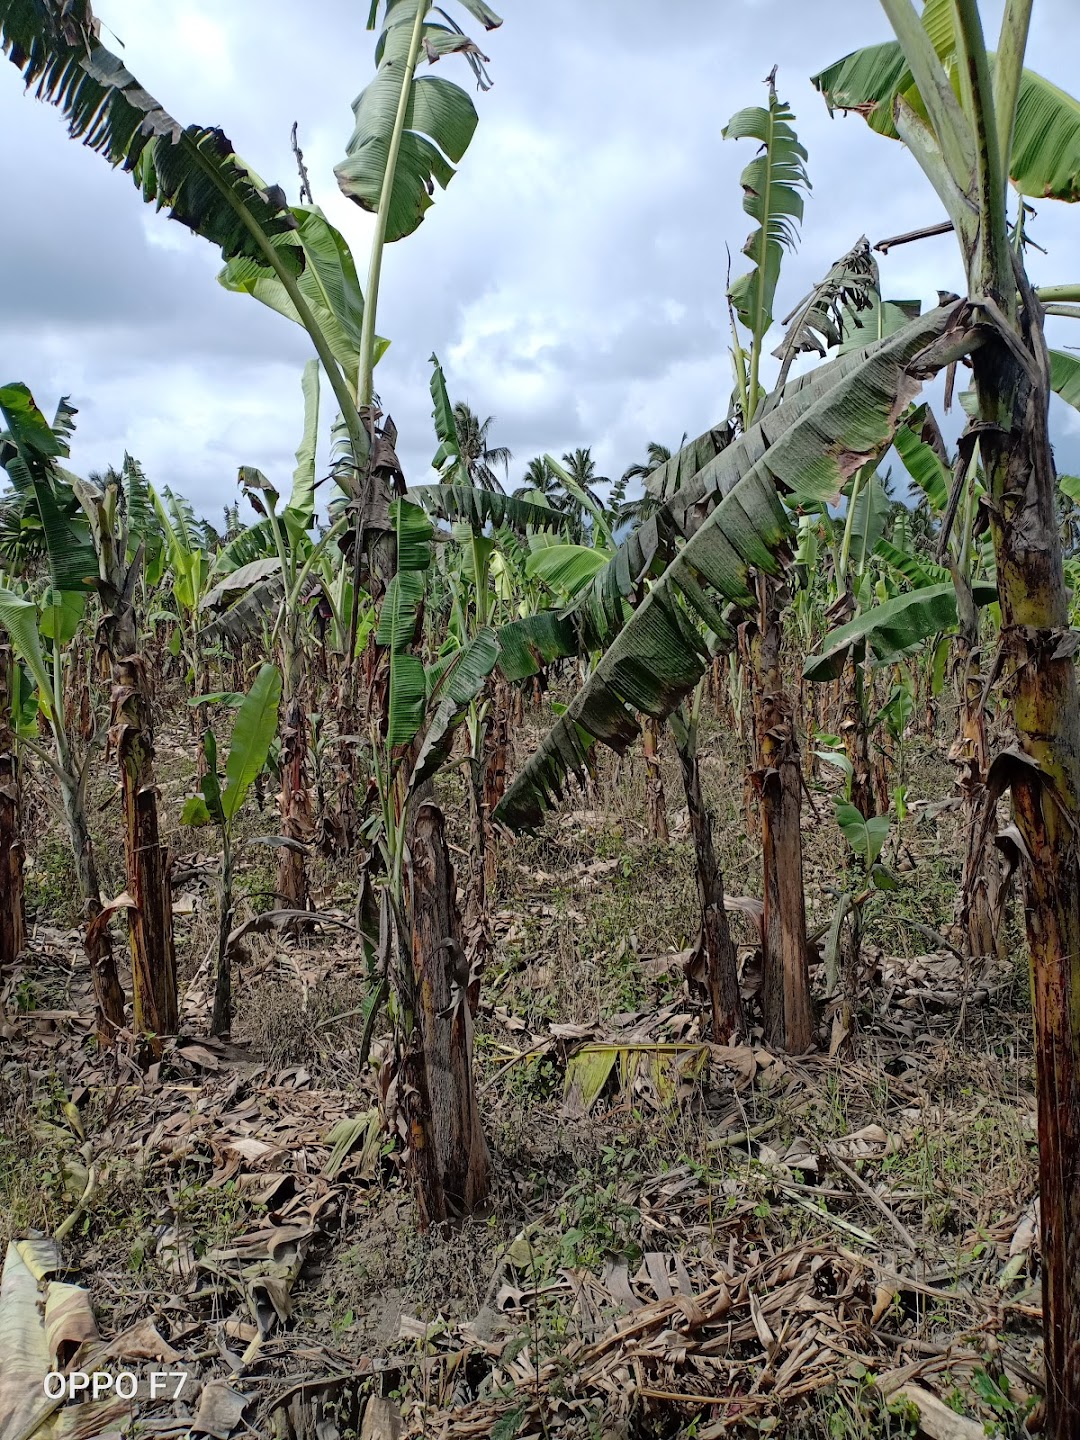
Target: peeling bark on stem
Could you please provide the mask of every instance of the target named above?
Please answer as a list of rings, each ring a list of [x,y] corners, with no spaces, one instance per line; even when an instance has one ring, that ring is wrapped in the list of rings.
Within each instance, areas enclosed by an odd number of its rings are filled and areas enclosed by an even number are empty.
[[[112,732],[121,777],[127,886],[133,905],[128,911],[134,1026],[151,1059],[161,1058],[163,1037],[175,1034],[179,1025],[171,894],[167,876],[166,853],[161,841],[153,769],[152,721],[143,660],[133,655],[117,661],[113,668]]]
[[[722,871],[715,853],[711,821],[702,791],[698,758],[692,746],[681,744],[675,732],[695,854],[697,886],[702,918],[701,946],[712,1017],[712,1038],[715,1043],[726,1044],[747,1033],[739,985],[735,953],[725,907]]]
[[[469,979],[442,812],[434,803],[424,802],[416,811],[411,838],[410,908],[412,928],[413,1031],[398,1079],[409,1139],[409,1157],[423,1228],[474,1212],[488,1195],[489,1155],[481,1127],[473,1073],[473,1018],[468,999]]]
[[[1047,1400],[1047,1433],[1059,1440],[1080,1434],[1080,701],[1074,657],[1059,643],[1070,628],[1055,507],[1056,484],[1047,427],[1048,392],[1034,388],[1027,373],[1004,343],[985,346],[974,358],[981,414],[991,427],[980,432],[980,447],[993,505],[992,520],[1002,618],[1003,673],[1009,678],[1017,740],[1029,763],[1016,762],[1010,775],[1014,815],[1032,861],[1025,872],[1027,932],[1031,957],[1039,1104],[1040,1207],[1043,1266],[1043,1314]],[[1028,291],[1023,338],[1042,369],[1047,360],[1036,304]]]
[[[111,1047],[118,1031],[125,1025],[124,995],[119,980],[108,930],[104,924],[95,924],[102,912],[99,877],[86,819],[85,802],[78,781],[66,772],[60,778],[62,800],[83,908],[85,949],[89,963],[96,1005],[96,1016],[99,1044]]]
[[[753,679],[754,730],[757,762],[752,778],[759,799],[763,855],[763,885],[765,938],[763,1000],[766,1041],[789,1054],[808,1051],[812,1042],[812,1014],[809,984],[801,831],[800,827],[802,780],[792,705],[783,688],[778,592],[776,582],[762,575],[758,578],[759,620],[742,626],[743,640]]]

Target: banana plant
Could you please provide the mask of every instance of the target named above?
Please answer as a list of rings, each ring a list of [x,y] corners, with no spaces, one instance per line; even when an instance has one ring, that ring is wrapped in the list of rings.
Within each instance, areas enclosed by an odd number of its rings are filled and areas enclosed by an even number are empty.
[[[200,793],[187,799],[180,820],[186,826],[216,825],[223,850],[218,899],[219,915],[211,1035],[218,1036],[228,1032],[232,1011],[232,990],[230,938],[235,910],[234,891],[234,861],[240,845],[235,834],[236,821],[253,783],[264,768],[278,725],[278,714],[282,693],[282,676],[273,664],[263,664],[236,713],[225,767],[224,786],[218,770],[218,744],[211,728],[202,735],[206,762],[200,781]]]
[[[51,748],[25,735],[20,743],[43,762],[57,780],[86,923],[84,941],[94,986],[99,1040],[109,1046],[125,1023],[123,995],[105,923],[98,923],[103,912],[99,875],[88,823],[86,792],[101,734],[95,733],[83,750],[70,723],[67,701],[69,650],[99,570],[88,526],[58,463],[68,456],[75,412],[65,399],[51,427],[23,384],[0,387],[0,413],[6,428],[0,435],[0,458],[17,498],[20,512],[40,536],[49,585],[39,600],[24,590],[0,585],[0,625],[37,686],[38,705],[51,737]]]
[[[442,76],[416,75],[423,58],[433,65],[444,57],[456,54],[465,57],[481,90],[489,86],[484,55],[441,8],[420,0],[372,0],[366,28],[376,30],[382,10],[382,27],[375,54],[377,74],[353,104],[355,125],[344,160],[335,168],[339,186],[348,198],[375,216],[360,348],[357,400],[361,408],[372,405],[373,373],[376,356],[376,316],[385,246],[413,234],[434,202],[435,185],[446,188],[472,139],[479,117],[466,91]],[[463,0],[464,7],[489,31],[503,23],[482,0]]]
[[[1027,930],[1032,962],[1038,1081],[1047,1433],[1057,1440],[1080,1432],[1080,1299],[1074,1282],[1080,1267],[1080,1189],[1071,1178],[1080,1143],[1080,1015],[1073,999],[1080,991],[1080,693],[1068,634],[1069,612],[1056,512],[1057,486],[1047,424],[1053,372],[1044,336],[1042,302],[1025,274],[1022,224],[1010,225],[1008,189],[1069,201],[1080,199],[1080,108],[1076,100],[1023,67],[1034,0],[1006,0],[996,53],[988,52],[978,0],[929,0],[921,14],[909,0],[881,0],[896,42],[851,54],[815,78],[830,107],[856,107],[879,131],[902,140],[934,187],[957,237],[967,281],[966,326],[970,331],[978,436],[1002,621],[999,663],[1012,680],[1013,742],[989,763],[981,843],[987,843],[996,801],[1007,787],[1029,862],[1025,872]],[[1080,294],[1070,287],[1050,287],[1047,303],[1065,303]]]
[[[250,633],[252,626],[263,622],[270,631],[269,648],[277,657],[283,679],[280,770],[281,780],[280,805],[282,833],[295,843],[281,849],[276,887],[279,906],[299,911],[310,906],[303,846],[314,832],[307,769],[308,721],[303,702],[305,600],[315,581],[319,559],[346,530],[347,518],[341,515],[316,541],[309,533],[315,521],[316,457],[319,416],[319,361],[311,360],[303,372],[304,421],[289,500],[279,513],[280,493],[268,478],[253,467],[241,467],[239,481],[260,518],[261,536],[267,554],[250,560],[225,575],[200,601],[200,611],[214,616],[203,630],[207,640],[221,637],[235,642]]]
[[[168,880],[166,851],[161,839],[154,771],[153,717],[146,666],[139,652],[134,595],[143,566],[144,544],[131,553],[125,487],[116,472],[101,481],[70,476],[70,484],[88,520],[98,563],[97,585],[102,611],[97,634],[100,668],[112,677],[112,726],[110,735],[119,766],[123,816],[134,1027],[147,1061],[161,1059],[163,1038],[178,1031],[178,1011],[171,887]]]

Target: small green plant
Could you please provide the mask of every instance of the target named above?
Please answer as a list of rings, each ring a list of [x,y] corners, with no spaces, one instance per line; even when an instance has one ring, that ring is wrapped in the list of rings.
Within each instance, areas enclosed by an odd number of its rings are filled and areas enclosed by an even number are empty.
[[[209,727],[202,738],[207,769],[200,782],[201,794],[188,798],[180,822],[187,825],[217,825],[222,845],[222,865],[219,898],[219,925],[214,1003],[211,1030],[217,1036],[228,1030],[231,1011],[231,964],[229,944],[234,907],[233,896],[234,822],[255,779],[264,767],[276,729],[283,681],[277,667],[264,663],[237,713],[226,763],[224,788],[219,777],[217,743]],[[272,837],[273,843],[292,844],[286,837]]]

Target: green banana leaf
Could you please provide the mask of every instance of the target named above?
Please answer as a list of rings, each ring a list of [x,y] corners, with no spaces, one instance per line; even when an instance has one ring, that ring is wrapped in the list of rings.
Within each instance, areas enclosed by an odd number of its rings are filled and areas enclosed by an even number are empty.
[[[652,475],[667,497],[657,512],[625,537],[573,606],[557,615],[543,613],[500,628],[500,670],[507,679],[524,679],[560,659],[602,650],[618,634],[640,600],[648,579],[659,576],[675,557],[682,542],[691,538],[711,508],[815,406],[825,407],[831,396],[839,421],[852,377],[871,364],[870,384],[884,383],[945,330],[956,307],[947,307],[910,320],[906,329],[847,353],[787,382],[782,391],[766,400],[754,425],[733,439],[725,427],[716,427],[688,444]],[[822,488],[828,499],[836,499],[848,476],[842,471],[860,458],[844,454],[842,466],[833,455],[825,459],[826,470],[806,474],[817,499],[798,492],[809,508],[818,508]],[[871,454],[877,455],[891,433],[885,428]],[[795,469],[785,467],[795,486],[800,482]],[[698,458],[704,461],[695,471],[690,468]]]
[[[344,238],[318,208],[299,205],[290,209],[297,228],[277,234],[272,244],[279,253],[290,247],[298,253],[292,259],[292,267],[300,270],[297,280],[299,290],[314,314],[334,356],[354,389],[357,385],[364,303],[353,256]],[[261,256],[233,258],[218,275],[219,283],[229,291],[248,294],[298,325],[303,324],[290,296],[273,268]],[[376,364],[389,347],[389,341],[377,337],[375,355]]]
[[[387,589],[379,616],[377,642],[390,650],[390,681],[387,744],[392,748],[410,743],[423,723],[427,702],[424,665],[409,649],[415,640],[431,557],[432,524],[420,506],[399,498],[391,507],[397,541],[397,570]]]
[[[834,496],[859,467],[880,456],[892,441],[901,415],[919,385],[912,373],[928,343],[942,332],[957,308],[950,305],[912,322],[906,331],[855,357],[849,355],[827,367],[835,384],[791,384],[791,404],[797,415],[770,446],[761,427],[781,420],[788,403],[787,390],[763,421],[706,466],[726,466],[721,499],[695,529],[688,524],[689,537],[608,646],[587,682],[511,784],[496,815],[512,829],[536,824],[564,790],[570,777],[585,774],[594,742],[623,751],[639,732],[635,711],[665,719],[703,675],[712,655],[696,623],[703,620],[720,645],[735,638],[720,604],[747,609],[755,605],[750,571],[776,574],[791,539],[791,523],[781,495],[795,503]]]
[[[56,462],[67,455],[74,411],[64,400],[58,413],[58,432],[49,425],[24,383],[14,383],[0,387],[0,413],[7,428],[0,435],[0,461],[18,495],[21,514],[40,525],[51,584],[58,590],[85,591],[97,588],[98,562],[88,526],[70,483]]]
[[[909,592],[867,610],[825,637],[820,652],[807,658],[803,668],[804,679],[822,683],[839,678],[853,648],[857,659],[862,658],[868,642],[877,664],[888,664],[910,652],[932,636],[951,631],[958,624],[954,586],[951,581]],[[980,581],[971,585],[976,606],[994,604],[997,599],[996,585]]]
[[[276,666],[264,663],[236,715],[226,765],[226,785],[221,794],[221,808],[226,823],[231,822],[242,805],[253,782],[264,766],[278,726],[278,711],[282,690],[282,677]]]
[[[315,509],[316,455],[319,414],[319,383],[320,369],[318,360],[313,358],[305,366],[302,377],[302,390],[304,401],[304,422],[302,439],[297,451],[292,490],[288,504],[282,512],[282,519],[294,550],[300,546],[313,521]]]
[[[1074,408],[1080,411],[1080,355],[1058,350],[1050,350],[1051,370],[1051,387],[1056,394]]]
[[[1075,99],[1035,72],[1025,69],[1021,78],[1009,174],[1020,194],[1040,199],[1080,200],[1080,106]],[[812,82],[825,99],[830,111],[856,111],[881,135],[898,139],[892,112],[898,95],[921,108],[921,103],[897,40],[857,50],[812,77]],[[955,68],[957,58],[950,5],[944,0],[936,0],[924,10],[923,22],[946,68]]]
[[[573,544],[557,544],[536,550],[530,555],[526,565],[526,575],[539,579],[551,588],[571,598],[579,593],[599,571],[605,568],[610,557],[605,551]]]
[[[53,678],[46,664],[42,648],[37,607],[23,596],[5,587],[0,586],[0,628],[6,630],[16,651],[27,666],[38,688],[42,708],[51,716],[54,706]]]
[[[894,447],[911,479],[928,500],[932,513],[936,516],[943,516],[947,509],[952,480],[952,473],[932,446],[921,439],[919,434],[925,415],[925,408],[920,406],[897,432]]]
[[[409,487],[408,498],[432,514],[449,522],[463,521],[474,530],[482,531],[489,525],[497,529],[508,527],[526,535],[531,531],[558,531],[567,524],[566,517],[550,507],[493,491],[482,490],[468,482],[436,485]]]
[[[477,111],[465,90],[441,77],[413,74],[406,103],[405,123],[387,215],[385,240],[392,243],[416,231],[432,203],[436,184],[445,189],[469,145],[478,122]],[[430,0],[388,0],[384,12],[384,27],[376,51],[377,74],[353,104],[355,127],[347,146],[347,158],[334,169],[341,189],[348,198],[372,213],[378,213],[392,134],[410,57],[417,58],[412,46],[417,24],[433,45],[435,60],[445,37],[426,23]],[[502,22],[485,7],[482,21],[489,30]],[[373,29],[378,5],[373,4],[368,26]],[[451,49],[465,51],[464,44],[454,44]]]
[[[882,535],[891,509],[891,504],[876,473],[871,473],[860,487],[854,503],[850,531],[850,561],[861,574]]]
[[[450,753],[454,736],[470,704],[479,695],[499,656],[499,644],[495,632],[490,629],[482,629],[453,657],[432,697],[437,702],[427,726],[410,781],[410,789],[414,789],[437,771]]]
[[[806,168],[807,153],[793,129],[794,114],[771,86],[768,107],[749,107],[738,112],[721,132],[724,139],[752,139],[761,142],[761,151],[742,172],[743,209],[758,225],[744,244],[743,253],[752,260],[754,269],[734,281],[727,292],[741,322],[759,342],[773,323],[772,308],[784,250],[794,249],[804,211],[803,193],[811,188]]]

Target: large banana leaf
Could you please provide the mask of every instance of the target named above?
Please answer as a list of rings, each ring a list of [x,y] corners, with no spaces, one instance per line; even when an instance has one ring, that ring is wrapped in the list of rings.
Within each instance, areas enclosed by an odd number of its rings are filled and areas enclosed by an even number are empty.
[[[1051,387],[1060,397],[1073,407],[1080,410],[1080,355],[1057,350],[1050,350],[1051,370]]]
[[[95,587],[98,576],[98,564],[89,529],[70,485],[63,477],[56,461],[67,455],[71,418],[75,412],[65,403],[60,407],[58,431],[49,425],[25,384],[15,383],[0,387],[0,413],[7,428],[0,435],[0,461],[20,499],[21,513],[40,524],[51,584],[58,590],[87,590]]]
[[[820,682],[835,680],[841,675],[849,655],[853,650],[857,659],[862,658],[868,642],[877,664],[891,663],[918,648],[930,637],[953,630],[958,624],[954,583],[949,581],[909,592],[867,610],[825,637],[819,654],[807,658],[803,671],[804,679]],[[974,582],[972,590],[976,605],[987,605],[997,601],[996,587],[986,582]]]
[[[673,560],[682,541],[690,539],[714,505],[814,406],[825,408],[830,395],[839,415],[846,403],[851,378],[870,366],[866,379],[874,391],[896,380],[896,368],[908,366],[924,347],[944,332],[956,310],[950,306],[910,320],[904,330],[841,356],[787,382],[782,391],[765,402],[755,424],[733,439],[726,427],[718,427],[693,440],[656,473],[668,497],[658,511],[626,537],[573,606],[558,616],[545,613],[506,625],[500,631],[500,669],[507,679],[525,679],[560,659],[604,649],[627,622],[648,578],[659,576]],[[805,475],[805,484],[814,486],[814,499],[824,483],[828,499],[838,498],[849,467],[858,465],[857,455],[828,456],[823,470]],[[892,430],[885,424],[868,456],[877,456]],[[705,462],[692,471],[694,458]]]
[[[431,564],[432,524],[421,508],[405,500],[396,500],[391,507],[397,542],[397,569],[386,591],[380,613],[376,642],[390,650],[390,686],[387,743],[390,748],[410,743],[423,723],[427,701],[424,666],[419,658],[410,652],[417,631],[421,604],[426,589],[426,576]]]
[[[7,632],[16,650],[29,669],[38,687],[43,707],[51,713],[51,700],[53,696],[53,681],[45,662],[40,640],[38,608],[23,596],[5,587],[0,587],[0,628]]]
[[[732,283],[728,294],[740,320],[758,341],[772,325],[772,308],[784,250],[794,248],[804,211],[803,192],[811,188],[805,166],[807,152],[799,141],[792,124],[795,117],[789,107],[779,99],[771,83],[768,107],[750,107],[738,112],[722,131],[724,139],[750,138],[761,142],[761,152],[743,171],[741,182],[744,194],[743,209],[758,224],[743,246],[743,253],[751,259],[755,268]]]
[[[531,578],[538,578],[551,588],[570,598],[578,594],[600,570],[606,567],[609,557],[605,551],[573,544],[558,544],[533,551],[526,565],[526,573]]]
[[[146,200],[168,209],[170,216],[220,247],[226,260],[238,255],[262,256],[261,241],[296,225],[280,188],[266,186],[235,153],[232,143],[220,129],[182,125],[166,112],[100,41],[98,23],[87,0],[0,0],[0,46],[40,98],[60,108],[67,119],[70,134],[130,174]],[[301,252],[289,255],[297,271],[303,266]]]
[[[508,527],[522,533],[533,531],[557,531],[567,525],[567,518],[550,507],[498,492],[483,490],[468,483],[410,487],[408,497],[430,513],[449,522],[461,521],[480,532],[490,525],[497,529]]]
[[[1020,193],[1035,198],[1051,198],[1074,202],[1080,199],[1080,104],[1037,73],[1025,69],[1021,78],[1009,175]],[[878,132],[890,138],[898,138],[892,117],[898,95],[919,108],[921,103],[898,41],[891,41],[855,51],[811,78],[814,85],[821,92],[830,110],[856,111]],[[956,54],[951,8],[946,0],[926,4],[923,21],[941,59],[949,69],[955,66]]]
[[[446,45],[445,27],[428,26],[429,0],[387,0],[384,12],[384,28],[376,50],[377,75],[354,102],[355,129],[347,147],[347,158],[335,168],[340,188],[351,200],[372,213],[378,213],[394,127],[406,75],[411,75],[403,133],[388,207],[385,240],[392,243],[416,231],[433,202],[435,184],[445,189],[470,143],[479,118],[468,94],[453,82],[432,75],[417,76],[407,68],[424,50],[424,38],[432,45],[426,52],[430,62],[453,50],[464,51],[468,42]],[[489,30],[502,22],[485,7],[469,7]],[[374,28],[377,5],[372,5],[368,28]],[[419,23],[421,45],[413,45]]]
[[[440,677],[437,688],[431,698],[437,702],[427,726],[410,781],[410,787],[414,788],[435,773],[450,753],[454,735],[464,717],[467,707],[479,695],[499,656],[499,644],[494,631],[485,628],[479,631],[451,660]]]
[[[600,742],[622,751],[638,733],[637,711],[664,719],[701,679],[711,655],[696,623],[702,620],[721,644],[734,638],[722,606],[753,607],[751,570],[776,573],[791,536],[791,522],[781,498],[817,500],[837,494],[853,472],[885,451],[918,384],[912,371],[929,341],[942,333],[957,309],[946,307],[911,323],[907,332],[870,349],[857,364],[848,356],[826,367],[834,384],[792,386],[791,405],[798,415],[770,446],[761,425],[777,426],[789,403],[785,397],[760,423],[707,466],[728,467],[723,478],[713,476],[723,497],[696,528],[687,523],[688,539],[605,650],[592,675],[511,785],[498,811],[498,818],[513,828],[534,825],[563,792],[570,776],[585,773],[592,744]],[[701,480],[684,489],[694,492]]]
[[[299,253],[292,258],[292,267],[302,269],[296,284],[318,322],[334,356],[354,389],[357,383],[364,305],[364,300],[351,251],[340,233],[316,207],[294,206],[290,212],[297,225],[294,230],[285,230],[272,241],[279,253],[291,248]],[[219,282],[230,291],[246,293],[299,325],[303,323],[284,284],[263,255],[234,257],[218,275]],[[376,363],[389,346],[389,341],[376,339]]]
[[[278,711],[282,690],[282,676],[274,665],[264,663],[239,709],[234,724],[226,767],[226,786],[221,795],[222,809],[226,822],[230,822],[242,805],[248,791],[265,764],[270,746],[278,726]]]

